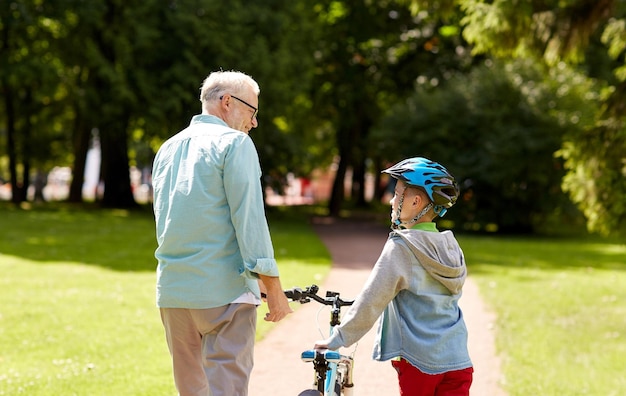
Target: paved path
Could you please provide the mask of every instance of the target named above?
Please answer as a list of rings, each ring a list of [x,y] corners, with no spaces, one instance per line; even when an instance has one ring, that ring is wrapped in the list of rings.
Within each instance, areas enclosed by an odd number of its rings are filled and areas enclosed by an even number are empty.
[[[328,310],[320,310],[320,304],[310,303],[298,308],[296,312],[279,323],[255,348],[255,365],[250,384],[250,396],[294,396],[311,385],[313,381],[312,364],[299,361],[299,355],[302,350],[312,347],[314,341],[322,338],[315,323],[321,323],[325,332],[328,321]],[[322,294],[329,290],[338,291],[346,298],[356,297],[381,251],[389,232],[385,226],[362,221],[321,218],[314,221],[314,228],[331,253],[333,269],[320,287]],[[469,333],[469,347],[475,370],[471,396],[506,396],[498,386],[499,375],[499,363],[496,357],[492,330],[494,317],[483,305],[475,285],[470,276],[466,283],[461,303]],[[358,344],[354,352],[355,362],[354,379],[356,396],[382,396],[398,394],[396,374],[389,362],[378,362],[371,359],[371,353],[375,331],[375,326]],[[353,351],[353,347],[342,351],[349,353]],[[294,285],[283,285],[290,288]]]

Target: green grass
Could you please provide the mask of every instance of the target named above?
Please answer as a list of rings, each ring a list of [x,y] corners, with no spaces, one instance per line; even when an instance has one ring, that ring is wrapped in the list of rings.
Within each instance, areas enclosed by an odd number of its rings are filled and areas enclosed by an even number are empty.
[[[112,210],[73,209],[63,205],[32,210],[19,210],[0,204],[0,319],[0,395],[174,395],[169,355],[154,300],[155,262],[153,255],[155,245],[153,220],[150,211],[131,212]],[[329,254],[300,214],[294,218],[279,215],[270,224],[284,287],[301,286],[322,280],[330,266]],[[268,331],[272,325],[259,319],[257,339]],[[266,313],[265,306],[258,310],[260,319]]]
[[[0,203],[0,332],[0,395],[174,395],[169,356],[154,299],[154,225],[150,210],[134,212],[109,210],[71,209],[65,204],[22,211]],[[611,241],[589,238],[513,238],[459,235],[459,239],[466,255],[470,274],[478,283],[485,299],[497,314],[497,346],[503,360],[504,384],[510,396],[626,395],[626,246],[623,241]],[[329,255],[307,224],[307,212],[273,209],[270,216],[270,225],[284,288],[323,281],[330,264]],[[271,325],[259,319],[258,339],[271,329]],[[259,317],[265,315],[265,308],[260,308]]]
[[[622,242],[613,242],[583,238],[551,239],[479,237],[461,236],[460,241],[465,253],[470,275],[478,282],[481,292],[497,314],[497,347],[503,357],[503,369],[506,381],[505,386],[511,396],[541,395],[546,396],[579,395],[614,396],[626,394],[626,280],[626,245]]]

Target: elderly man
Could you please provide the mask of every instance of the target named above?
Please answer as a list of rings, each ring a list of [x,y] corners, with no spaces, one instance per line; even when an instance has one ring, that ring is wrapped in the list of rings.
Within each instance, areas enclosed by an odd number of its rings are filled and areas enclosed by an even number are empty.
[[[233,71],[210,73],[204,82],[201,91],[202,114],[193,117],[189,126],[165,142],[159,150],[153,163],[154,210],[158,246],[155,255],[158,260],[157,279],[157,301],[172,358],[175,383],[180,396],[223,396],[246,395],[253,362],[253,351],[256,326],[256,307],[261,303],[260,287],[266,291],[269,310],[264,319],[276,323],[292,312],[283,293],[264,210],[260,179],[261,173],[257,150],[247,133],[257,126],[259,86],[249,75]]]

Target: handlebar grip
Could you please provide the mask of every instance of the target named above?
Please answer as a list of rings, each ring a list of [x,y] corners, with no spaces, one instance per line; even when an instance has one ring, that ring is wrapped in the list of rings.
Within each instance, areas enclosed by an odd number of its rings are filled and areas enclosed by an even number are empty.
[[[307,296],[308,296],[308,292],[307,291],[303,292],[300,288],[294,287],[296,288],[288,289],[283,291],[286,297],[294,301],[298,301],[301,300]],[[262,298],[266,298],[267,294],[262,292],[261,295]]]
[[[294,300],[294,301],[302,299],[303,295],[302,291],[301,289],[296,287],[291,289],[285,290],[284,291],[285,296],[289,299]]]

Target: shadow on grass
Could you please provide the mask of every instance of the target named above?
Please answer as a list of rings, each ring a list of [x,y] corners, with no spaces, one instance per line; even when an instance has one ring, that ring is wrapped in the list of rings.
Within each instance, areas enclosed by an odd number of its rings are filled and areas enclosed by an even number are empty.
[[[132,210],[102,209],[91,205],[45,204],[33,207],[19,208],[3,201],[0,205],[0,254],[15,256],[42,263],[61,262],[72,262],[99,266],[118,271],[154,271],[157,264],[154,254],[156,246],[154,218],[151,207],[147,206]],[[277,259],[290,259],[303,260],[314,264],[320,261],[320,250],[325,251],[308,224],[306,213],[291,213],[279,212],[270,217],[270,228],[276,252]]]
[[[7,205],[0,206],[0,222],[4,224],[0,228],[0,253],[43,263],[52,262],[72,262],[96,265],[120,271],[153,271],[156,265],[154,250],[156,246],[153,217],[149,209],[143,208],[131,211],[123,210],[107,210],[94,207],[59,204],[46,204],[34,208],[22,209]]]

